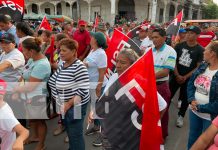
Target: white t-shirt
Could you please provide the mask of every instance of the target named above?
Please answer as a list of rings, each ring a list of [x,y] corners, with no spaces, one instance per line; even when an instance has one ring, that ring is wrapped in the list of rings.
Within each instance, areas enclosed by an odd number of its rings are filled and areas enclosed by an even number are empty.
[[[16,133],[12,131],[14,127],[19,124],[18,120],[15,117],[12,110],[11,110],[10,106],[6,103],[1,107],[0,108],[0,136],[2,140],[2,143],[0,145],[0,149],[3,150],[11,150],[14,143],[16,139]]]
[[[98,85],[99,74],[98,69],[102,68],[106,68],[107,66],[107,57],[105,51],[101,48],[98,49],[94,51],[92,50],[89,54],[84,61],[84,62],[88,63],[88,68],[87,68],[88,70],[90,82],[90,88],[92,89],[96,89],[97,83]],[[105,86],[107,82],[107,79],[104,75],[104,79],[102,87],[104,87]]]
[[[2,72],[0,74],[0,78],[8,82],[7,91],[11,91],[15,85],[14,85],[18,80],[21,76],[25,62],[24,56],[23,55],[18,49],[14,49],[8,53],[3,52],[0,56],[0,64],[4,62],[5,61],[7,61],[11,63],[12,67],[8,68]]]
[[[26,36],[19,39],[19,45],[22,44],[23,41],[29,38],[35,38],[31,36]]]
[[[154,46],[153,41],[148,38],[150,37],[146,37],[142,42],[140,46],[140,49],[145,51],[146,52],[151,48]]]
[[[167,103],[166,102],[161,95],[157,92],[158,99],[159,111],[160,111],[164,110],[167,106]],[[109,88],[118,78],[118,74],[116,73],[114,73],[109,79],[106,86],[104,90],[105,93]]]
[[[205,104],[209,103],[209,96],[211,84],[212,79],[214,75],[215,75],[218,70],[209,70],[209,68],[207,68],[205,72],[197,77],[194,82],[194,86],[196,87],[195,96],[196,99],[198,104]],[[193,111],[195,114],[202,118],[207,120],[211,120],[210,114],[206,113],[201,113]]]

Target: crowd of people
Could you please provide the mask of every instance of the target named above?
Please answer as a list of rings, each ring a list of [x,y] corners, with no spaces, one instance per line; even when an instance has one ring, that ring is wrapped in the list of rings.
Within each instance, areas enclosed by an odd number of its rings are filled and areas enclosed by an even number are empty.
[[[178,89],[180,89],[178,104],[179,110],[177,119],[175,124],[178,128],[182,128],[184,124],[184,117],[188,109],[189,115],[189,131],[187,149],[196,150],[204,149],[213,150],[218,149],[217,139],[218,127],[218,54],[217,27],[212,27],[208,24],[204,24],[200,26],[189,24],[180,28],[178,36],[175,40],[167,41],[166,29],[158,24],[127,22],[111,27],[109,23],[104,23],[103,18],[96,26],[83,20],[71,23],[57,23],[52,26],[52,31],[39,29],[35,24],[28,22],[21,22],[13,23],[10,16],[6,15],[0,15],[0,46],[1,50],[0,61],[0,136],[1,140],[0,149],[5,150],[20,150],[24,149],[24,144],[30,144],[37,141],[36,150],[42,150],[46,149],[45,141],[46,141],[47,128],[46,121],[51,117],[58,116],[59,120],[56,129],[52,132],[56,136],[66,131],[67,135],[64,141],[69,143],[69,150],[86,150],[85,146],[84,135],[89,136],[93,134],[98,134],[97,138],[93,142],[93,146],[101,146],[106,150],[112,150],[119,149],[119,145],[125,145],[126,141],[118,144],[108,140],[104,132],[104,127],[101,120],[95,117],[95,105],[101,96],[118,78],[122,73],[126,70],[144,54],[152,48],[157,89],[158,101],[161,120],[163,142],[162,148],[168,135],[169,109],[171,101]],[[116,71],[108,80],[105,75],[108,61],[106,53],[107,49],[111,42],[111,38],[115,29],[127,35],[132,30],[137,28],[137,34],[131,39],[137,44],[141,51],[141,55],[136,54],[134,49],[124,48],[117,54],[115,67]],[[94,123],[93,127],[89,127],[84,132],[83,125],[86,121],[88,125]],[[53,110],[47,110],[52,106]],[[90,106],[90,112],[86,109]],[[87,114],[88,120],[84,120]]]

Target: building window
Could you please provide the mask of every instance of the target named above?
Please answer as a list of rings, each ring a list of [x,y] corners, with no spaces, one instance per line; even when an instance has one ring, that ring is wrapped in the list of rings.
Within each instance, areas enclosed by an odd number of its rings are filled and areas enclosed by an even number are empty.
[[[38,14],[38,8],[36,4],[32,4],[32,12],[36,14]]]
[[[58,3],[57,6],[57,15],[62,15],[62,8],[61,3]]]
[[[77,4],[78,3],[74,2],[72,8],[72,16],[73,20],[78,20],[77,11]]]
[[[174,19],[175,7],[175,6],[171,4],[170,6],[169,15],[169,21]]]
[[[164,13],[163,15],[164,9],[162,8],[160,8],[159,19],[160,24],[162,21],[163,23],[163,17]]]
[[[50,15],[51,13],[50,8],[45,8],[45,13]]]

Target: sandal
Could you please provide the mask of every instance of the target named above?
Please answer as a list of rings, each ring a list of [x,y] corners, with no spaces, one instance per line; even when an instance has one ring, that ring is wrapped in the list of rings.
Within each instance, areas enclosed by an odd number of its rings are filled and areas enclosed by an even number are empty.
[[[37,139],[27,139],[24,143],[24,145],[26,145],[38,142],[40,141]]]

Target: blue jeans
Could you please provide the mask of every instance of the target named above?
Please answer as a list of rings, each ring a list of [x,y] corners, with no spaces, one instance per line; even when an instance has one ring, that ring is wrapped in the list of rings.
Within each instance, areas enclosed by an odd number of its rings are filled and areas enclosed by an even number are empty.
[[[67,134],[69,138],[69,150],[85,150],[85,143],[83,135],[83,126],[84,120],[86,113],[87,104],[85,104],[80,107],[76,106],[69,109],[66,114],[64,120],[64,126],[65,124]],[[81,110],[81,114],[80,111],[77,110]],[[79,118],[81,119],[78,119]]]
[[[202,133],[211,125],[211,121],[209,121],[205,119],[201,118],[192,112],[192,110],[189,110],[189,123],[190,121],[189,130],[189,135],[187,149],[189,150],[191,147]]]

